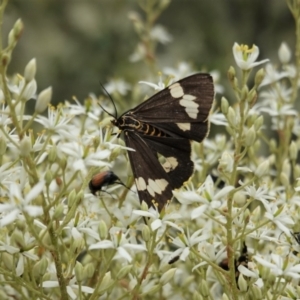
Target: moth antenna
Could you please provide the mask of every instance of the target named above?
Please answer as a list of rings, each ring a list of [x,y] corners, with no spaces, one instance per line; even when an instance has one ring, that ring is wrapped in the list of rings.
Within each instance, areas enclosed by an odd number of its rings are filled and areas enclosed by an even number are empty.
[[[117,109],[115,104],[111,96],[105,88],[103,84],[100,82],[99,81],[100,85],[104,91],[108,96],[112,103],[113,104],[116,115],[115,116],[107,111],[107,109],[106,111],[100,103],[99,105],[103,110],[104,111],[109,115],[115,119],[117,119]]]

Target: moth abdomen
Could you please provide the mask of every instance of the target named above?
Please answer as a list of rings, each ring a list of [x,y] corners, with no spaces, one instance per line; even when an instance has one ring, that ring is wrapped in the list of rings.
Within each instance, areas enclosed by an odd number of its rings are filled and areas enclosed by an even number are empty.
[[[138,132],[145,135],[155,136],[162,137],[168,137],[169,135],[165,132],[152,125],[151,124],[140,121],[135,118],[131,116],[121,116],[114,124],[114,120],[112,121],[114,125],[118,126],[120,130],[129,131],[133,131]]]

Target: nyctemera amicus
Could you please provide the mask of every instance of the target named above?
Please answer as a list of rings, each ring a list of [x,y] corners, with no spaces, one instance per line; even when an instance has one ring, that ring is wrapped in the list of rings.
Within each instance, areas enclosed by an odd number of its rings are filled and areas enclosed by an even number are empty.
[[[103,171],[105,172],[98,173],[92,177],[92,178],[89,183],[89,188],[91,192],[91,193],[95,195],[96,192],[101,190],[103,188],[102,187],[117,183],[118,184],[120,184],[126,187],[127,188],[124,183],[120,180],[118,176],[116,175],[111,171]]]
[[[207,136],[209,129],[208,116],[213,102],[214,94],[213,78],[208,74],[199,73],[177,81],[134,108],[126,112],[118,118],[113,118],[112,123],[124,132],[126,146],[135,149],[135,151],[128,151],[130,161],[140,201],[145,201],[149,206],[156,205],[160,211],[173,196],[172,190],[180,187],[191,177],[194,167],[191,157],[191,145],[190,140],[201,142]]]

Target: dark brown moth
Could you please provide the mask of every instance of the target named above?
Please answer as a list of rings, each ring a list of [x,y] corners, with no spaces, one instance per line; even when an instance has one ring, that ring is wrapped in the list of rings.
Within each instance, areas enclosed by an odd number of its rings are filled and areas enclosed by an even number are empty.
[[[191,145],[190,140],[201,142],[207,135],[209,131],[208,116],[212,106],[214,95],[214,89],[212,77],[208,74],[199,73],[185,78],[174,83],[156,94],[136,107],[126,112],[118,118],[114,119],[112,123],[124,132],[126,146],[135,149],[135,151],[128,151],[130,161],[140,201],[145,201],[149,206],[154,205],[161,211],[166,203],[172,199],[172,190],[181,187],[192,175],[194,166],[191,156]]]

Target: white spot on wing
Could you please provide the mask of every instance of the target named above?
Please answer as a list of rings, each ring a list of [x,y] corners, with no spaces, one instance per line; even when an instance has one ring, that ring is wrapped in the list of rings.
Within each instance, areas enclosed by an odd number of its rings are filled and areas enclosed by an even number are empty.
[[[180,98],[184,96],[184,93],[182,88],[180,84],[178,83],[176,83],[170,86],[169,87],[171,95],[174,98]]]
[[[139,191],[143,191],[146,190],[147,187],[146,184],[145,180],[141,177],[140,177],[136,179],[135,178],[137,188]]]
[[[136,184],[137,188],[139,191],[143,191],[147,190],[150,195],[155,198],[155,193],[161,195],[163,191],[164,191],[168,184],[168,182],[164,179],[158,179],[154,180],[152,179],[148,179],[148,183],[147,185],[144,179],[145,178],[140,177],[135,179]],[[174,162],[173,162],[174,164],[176,163]]]
[[[168,182],[164,179],[156,179],[155,181],[156,183],[159,187],[161,191],[161,192],[165,190],[165,189],[168,185]]]
[[[196,99],[196,97],[192,95],[186,94],[184,94],[183,97],[184,100],[187,100],[192,101]]]
[[[197,98],[195,96],[191,95],[185,94],[181,100],[179,102],[181,106],[185,107],[185,110],[187,114],[188,114],[190,118],[195,119],[197,118],[197,115],[199,111],[198,109],[199,105],[195,102],[193,101]]]
[[[181,130],[186,131],[191,130],[191,124],[189,123],[176,123],[176,124]]]
[[[176,158],[174,157],[170,157],[166,158],[166,161],[162,166],[167,173],[174,170],[178,165],[178,162]]]
[[[151,184],[151,186],[149,182],[149,186],[148,184],[147,186],[147,190],[149,194],[153,197],[155,196],[155,192],[152,187],[153,187],[153,185],[155,184]],[[148,181],[150,182],[150,180]],[[154,183],[154,181],[152,182]]]

